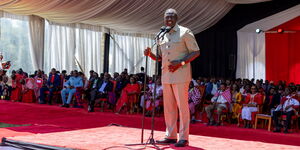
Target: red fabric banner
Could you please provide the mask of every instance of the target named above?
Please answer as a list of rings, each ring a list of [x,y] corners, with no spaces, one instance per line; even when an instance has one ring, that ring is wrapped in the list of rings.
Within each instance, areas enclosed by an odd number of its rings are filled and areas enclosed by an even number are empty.
[[[293,82],[299,84],[300,84],[300,32],[298,31],[299,32],[289,33],[266,33],[266,79],[275,81],[284,80],[288,82]]]

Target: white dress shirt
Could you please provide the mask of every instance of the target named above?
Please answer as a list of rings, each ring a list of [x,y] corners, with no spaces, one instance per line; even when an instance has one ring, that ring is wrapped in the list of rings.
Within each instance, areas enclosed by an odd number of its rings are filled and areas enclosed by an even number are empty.
[[[299,106],[299,101],[291,97],[286,97],[289,99],[285,101],[283,105],[283,110],[287,112],[291,111],[295,108],[291,107],[287,109],[285,108],[288,106]]]

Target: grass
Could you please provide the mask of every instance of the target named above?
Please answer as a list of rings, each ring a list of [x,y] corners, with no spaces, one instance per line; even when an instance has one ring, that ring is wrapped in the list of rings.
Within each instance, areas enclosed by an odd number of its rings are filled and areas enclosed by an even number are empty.
[[[30,124],[23,124],[19,125],[15,124],[9,124],[0,122],[0,128],[14,127],[26,126],[30,126]]]

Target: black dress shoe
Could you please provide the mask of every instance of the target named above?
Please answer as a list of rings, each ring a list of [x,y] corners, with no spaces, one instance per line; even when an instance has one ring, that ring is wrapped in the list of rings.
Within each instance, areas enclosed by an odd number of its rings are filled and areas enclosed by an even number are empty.
[[[88,106],[88,112],[94,112],[94,108],[90,106]]]
[[[177,139],[168,139],[166,138],[162,140],[157,140],[156,143],[159,144],[173,144],[177,142]]]
[[[278,128],[274,128],[276,129],[272,131],[274,132],[281,132],[281,129],[277,127]]]
[[[206,126],[210,126],[211,125],[210,120],[206,125]]]
[[[64,104],[59,107],[62,107],[69,108],[70,107],[69,104]]]
[[[196,122],[195,118],[194,120],[193,118],[190,122],[191,124],[195,124]]]
[[[220,123],[218,122],[213,125],[215,126],[220,126]]]
[[[88,111],[89,112],[94,112],[94,109],[89,108]]]
[[[173,145],[176,147],[183,147],[188,146],[189,143],[188,140],[179,140],[178,142]]]
[[[210,121],[209,124],[209,126],[213,126],[217,123],[214,121]]]

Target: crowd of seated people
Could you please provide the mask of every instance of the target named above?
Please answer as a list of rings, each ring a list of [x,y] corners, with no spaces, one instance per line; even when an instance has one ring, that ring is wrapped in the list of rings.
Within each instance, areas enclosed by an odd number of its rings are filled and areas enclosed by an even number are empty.
[[[206,87],[204,103],[208,105],[203,105],[205,109],[207,115],[208,121],[208,125],[220,125],[220,116],[225,113],[229,115],[231,121],[239,122],[240,120],[244,122],[244,128],[252,128],[255,118],[256,114],[263,114],[270,115],[273,119],[275,128],[274,132],[281,132],[280,127],[284,126],[284,131],[286,134],[291,127],[292,116],[299,115],[300,86],[293,83],[287,84],[283,81],[279,81],[276,85],[272,80],[271,82],[267,81],[259,80],[238,79],[234,80],[221,80],[217,81],[214,77],[207,83],[208,79],[199,78],[199,79],[194,81],[199,85],[203,85]],[[282,126],[279,119],[285,114],[284,124]],[[297,117],[295,121],[300,121]],[[216,113],[217,116],[212,115]],[[213,119],[216,118],[216,121]]]
[[[159,75],[155,78],[146,76],[142,67],[140,73],[134,74],[129,74],[126,68],[122,73],[115,72],[112,77],[109,73],[103,73],[99,74],[91,70],[88,78],[81,72],[74,70],[69,74],[64,70],[60,72],[53,68],[49,74],[45,74],[43,71],[39,70],[33,74],[29,75],[21,69],[11,72],[11,76],[8,77],[5,70],[0,70],[0,93],[1,99],[30,103],[51,104],[55,103],[67,108],[71,106],[78,108],[84,108],[83,104],[87,103],[87,111],[94,112],[97,104],[101,101],[105,101],[105,107],[117,113],[124,113],[124,111],[128,113],[141,112],[142,108],[145,107],[147,116],[151,115],[153,110],[158,110],[159,113],[163,112],[163,89]],[[236,79],[228,80],[212,78],[202,78],[200,77],[190,82],[189,93],[189,105],[191,116],[191,123],[196,123],[197,113],[207,117],[207,126],[219,126],[226,120],[231,123],[243,124],[245,128],[252,128],[255,120],[256,114],[264,114],[272,116],[275,132],[280,132],[283,126],[284,132],[288,133],[292,123],[293,116],[298,116],[299,110],[300,86],[293,83],[288,83],[279,80],[276,84],[272,81],[241,79]],[[145,92],[143,84],[146,81],[146,87]],[[156,85],[156,94],[154,91],[154,85]]]

